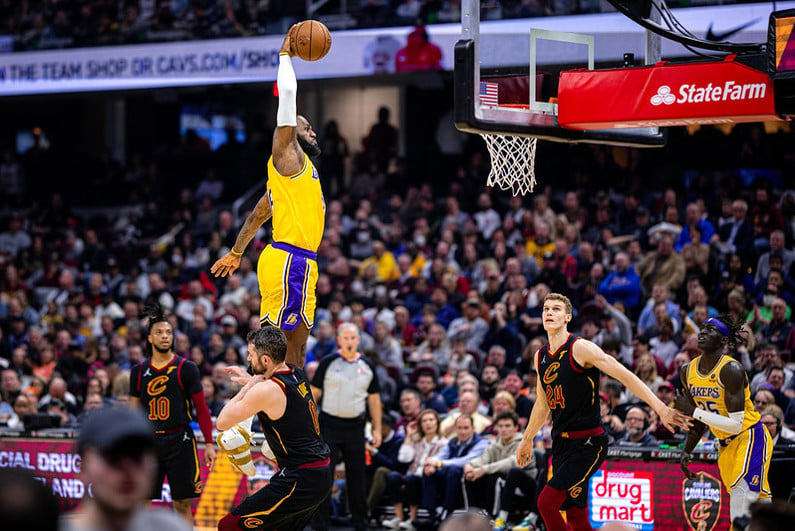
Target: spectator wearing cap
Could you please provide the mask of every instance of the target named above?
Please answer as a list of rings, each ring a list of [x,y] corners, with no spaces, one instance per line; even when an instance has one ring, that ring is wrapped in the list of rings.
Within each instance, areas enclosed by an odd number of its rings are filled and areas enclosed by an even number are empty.
[[[482,305],[480,299],[476,297],[470,297],[465,302],[463,316],[451,321],[447,331],[449,337],[454,337],[463,339],[466,344],[466,350],[471,350],[480,352],[481,345],[489,329],[488,323],[480,317]]]
[[[614,261],[615,269],[599,284],[599,293],[604,296],[608,303],[613,304],[618,301],[622,302],[627,310],[630,312],[634,311],[639,304],[641,292],[641,286],[640,279],[630,262],[629,257],[625,252],[620,252],[615,255]]]
[[[157,471],[157,461],[154,448],[155,441],[151,426],[140,412],[126,408],[109,408],[91,415],[82,427],[78,436],[77,449],[81,459],[80,476],[84,483],[92,486],[92,497],[87,497],[77,511],[62,519],[59,528],[63,531],[87,531],[99,529],[124,529],[130,531],[142,531],[152,529],[167,529],[177,531],[186,531],[191,528],[170,510],[148,508],[146,502]]]
[[[220,321],[221,329],[221,338],[223,341],[224,349],[233,348],[238,352],[243,352],[246,347],[246,343],[240,336],[238,333],[238,321],[234,316],[227,314],[222,317]]]
[[[649,433],[660,441],[671,441],[676,439],[675,432],[671,431],[660,422],[659,418],[653,410],[646,410],[650,418],[650,426]],[[670,381],[665,380],[658,385],[656,393],[657,397],[666,405],[672,405],[675,397],[674,386]]]

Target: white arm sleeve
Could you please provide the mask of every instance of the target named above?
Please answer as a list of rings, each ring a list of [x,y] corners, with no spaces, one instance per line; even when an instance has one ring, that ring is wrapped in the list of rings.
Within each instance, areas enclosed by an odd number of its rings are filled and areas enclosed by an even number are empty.
[[[740,432],[743,424],[744,416],[744,411],[731,412],[728,418],[699,408],[696,408],[693,413],[693,418],[700,421],[709,426],[732,434],[736,434]]]
[[[279,55],[279,65],[277,75],[277,85],[279,94],[279,98],[277,114],[277,127],[290,126],[297,127],[297,107],[296,102],[297,86],[297,82],[294,70],[291,63],[291,57],[286,53]]]

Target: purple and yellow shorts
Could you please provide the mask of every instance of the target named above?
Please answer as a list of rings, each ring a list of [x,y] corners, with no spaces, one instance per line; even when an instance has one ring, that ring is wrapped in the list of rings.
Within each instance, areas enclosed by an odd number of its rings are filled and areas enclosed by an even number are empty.
[[[316,253],[281,242],[274,242],[264,249],[258,260],[257,273],[261,298],[260,323],[267,322],[283,330],[295,330],[302,321],[310,330],[313,326],[316,306],[316,296],[315,292],[318,276],[318,269]]]

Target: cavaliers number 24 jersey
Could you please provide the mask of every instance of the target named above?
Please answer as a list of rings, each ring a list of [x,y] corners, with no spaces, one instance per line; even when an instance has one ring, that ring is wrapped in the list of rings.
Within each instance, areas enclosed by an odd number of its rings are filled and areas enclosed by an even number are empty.
[[[165,433],[183,428],[191,422],[189,399],[191,395],[202,390],[198,368],[193,362],[180,356],[174,356],[171,362],[160,368],[154,367],[149,359],[145,359],[132,368],[130,376],[131,395],[140,399],[141,405],[158,433]]]
[[[579,338],[570,334],[565,343],[554,353],[549,351],[549,344],[539,349],[537,372],[551,412],[552,422],[552,436],[555,437],[564,432],[594,429],[600,425],[600,415],[598,397],[599,371],[596,367],[584,368],[572,357],[572,346]]]

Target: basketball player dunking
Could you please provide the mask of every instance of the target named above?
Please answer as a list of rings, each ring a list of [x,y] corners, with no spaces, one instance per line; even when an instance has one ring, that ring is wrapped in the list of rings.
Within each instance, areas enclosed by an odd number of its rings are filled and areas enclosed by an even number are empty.
[[[317,250],[322,240],[325,223],[325,203],[317,170],[310,159],[321,154],[316,135],[307,119],[296,114],[297,81],[290,58],[295,54],[290,45],[289,31],[281,48],[277,79],[279,97],[277,115],[277,127],[274,133],[272,155],[268,163],[268,179],[266,192],[246,219],[231,250],[211,267],[211,274],[223,277],[231,274],[239,268],[241,256],[262,224],[272,218],[273,242],[264,249],[258,260],[257,272],[261,297],[260,323],[279,327],[285,335],[287,343],[286,361],[300,368],[304,365],[307,338],[313,325],[316,305],[315,289],[318,277]],[[255,473],[248,447],[248,433],[251,423],[249,419],[219,437],[219,444],[232,458],[233,464],[249,475]],[[233,376],[240,376],[239,371],[234,371]]]
[[[549,531],[563,531],[567,528],[560,512],[565,510],[569,525],[575,530],[591,530],[587,510],[587,481],[599,468],[606,456],[607,438],[601,425],[598,394],[600,370],[623,383],[627,388],[650,405],[654,409],[665,426],[672,430],[674,425],[687,428],[689,424],[688,416],[668,407],[636,376],[592,342],[574,336],[567,331],[567,324],[572,318],[572,305],[568,298],[561,294],[551,293],[544,298],[542,320],[550,342],[536,352],[534,362],[539,376],[537,386],[537,398],[522,440],[517,450],[517,464],[522,467],[529,464],[533,449],[533,438],[551,413],[552,421],[552,476],[537,499],[538,509]]]

